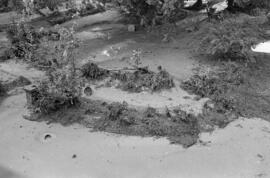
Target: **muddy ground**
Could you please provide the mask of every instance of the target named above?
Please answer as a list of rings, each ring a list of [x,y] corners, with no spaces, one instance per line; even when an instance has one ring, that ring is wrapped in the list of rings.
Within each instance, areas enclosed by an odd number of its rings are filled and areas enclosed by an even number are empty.
[[[262,112],[258,111],[256,103],[261,104],[254,99],[248,100],[251,108],[242,108],[251,111],[250,118],[241,118],[231,123],[224,129],[217,129],[210,133],[201,133],[195,145],[187,149],[179,145],[172,145],[164,138],[139,137],[119,135],[101,132],[95,132],[80,125],[75,124],[67,127],[59,124],[47,124],[43,122],[33,122],[23,119],[23,116],[29,114],[26,105],[26,100],[23,87],[19,86],[9,92],[9,96],[3,99],[0,108],[0,177],[23,177],[27,178],[60,177],[115,177],[119,178],[124,177],[217,177],[268,177],[270,173],[268,169],[270,165],[269,151],[270,141],[270,127],[269,122],[258,118],[270,119],[266,117],[268,104],[263,103]],[[118,14],[114,12],[106,12],[106,14],[87,17],[77,21],[77,31],[76,35],[82,42],[77,58],[78,67],[88,62],[95,62],[102,67],[109,69],[117,69],[129,66],[124,59],[132,54],[133,49],[143,49],[142,58],[143,65],[148,65],[151,70],[156,71],[158,66],[165,68],[174,78],[177,88],[156,93],[129,93],[113,88],[95,88],[91,98],[111,102],[126,102],[133,107],[139,108],[152,107],[159,109],[178,107],[188,112],[195,114],[201,113],[204,103],[208,100],[189,93],[180,87],[181,82],[191,77],[198,67],[206,71],[212,68],[213,62],[200,62],[201,57],[196,56],[192,48],[191,39],[184,27],[178,37],[163,41],[164,35],[158,30],[148,34],[144,31],[132,32],[127,32],[127,25],[117,22]],[[44,77],[44,73],[28,66],[24,63],[12,60],[0,64],[0,80],[8,82],[22,76],[26,77],[34,84]],[[255,87],[268,92],[268,75],[261,75],[260,70],[254,79],[259,84]],[[1,41],[6,42],[5,34],[1,33]],[[62,26],[70,26],[73,22],[68,22]],[[262,76],[261,80],[257,80],[257,76]],[[264,56],[267,63],[268,56]],[[266,71],[266,67],[262,71]]]

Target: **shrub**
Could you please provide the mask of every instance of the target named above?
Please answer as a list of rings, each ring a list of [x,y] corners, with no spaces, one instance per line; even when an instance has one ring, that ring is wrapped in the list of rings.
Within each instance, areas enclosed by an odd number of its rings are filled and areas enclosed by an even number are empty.
[[[11,10],[11,8],[9,6],[9,0],[0,0],[0,13],[7,12]]]
[[[174,83],[173,79],[167,71],[161,69],[158,73],[153,72],[148,70],[147,68],[137,68],[135,72],[123,72],[119,71],[118,73],[114,73],[112,74],[112,78],[120,81],[118,87],[125,91],[134,92],[140,92],[144,90],[149,90],[153,92],[160,91],[164,89],[169,89],[173,87],[174,87]]]
[[[21,21],[17,23],[13,22],[8,28],[6,32],[7,32],[7,37],[11,43],[12,47],[11,46],[11,51],[16,57],[21,58],[28,59],[26,58],[31,58],[32,55],[37,48],[40,43],[40,39],[41,37],[39,33],[32,27],[28,26],[25,22]]]
[[[164,20],[168,22],[171,22],[171,20],[179,15],[179,13],[182,14],[181,8],[183,4],[183,0],[168,0],[164,1],[160,0],[140,0],[142,1],[134,0],[125,1],[119,0],[115,0],[121,7],[124,13],[130,16],[130,17],[134,17],[141,25],[149,26],[150,25],[154,25],[158,23],[163,23]],[[182,18],[184,17],[179,17]]]
[[[28,92],[29,97],[28,98],[28,103],[30,107],[29,108],[34,112],[39,114],[46,115],[51,114],[57,111],[69,108],[70,107],[76,106],[79,104],[80,88],[73,77],[69,77],[65,74],[59,73],[59,75],[53,74],[51,75],[54,76],[58,76],[52,80],[54,81],[48,80],[50,81],[44,81],[36,88],[35,89]]]
[[[21,13],[24,9],[25,11],[25,5],[23,0],[10,0],[9,5],[12,9],[16,11]]]
[[[101,68],[96,65],[96,64],[90,62],[85,64],[84,64],[81,69],[82,73],[82,76],[88,79],[95,80],[99,79],[103,79],[103,78],[108,76],[109,72],[108,70],[104,69]]]
[[[32,111],[37,111],[42,114],[49,114],[65,108],[75,106],[79,103],[79,99],[81,94],[81,83],[75,68],[75,62],[74,53],[78,46],[77,40],[74,37],[74,31],[66,29],[61,28],[59,31],[60,36],[60,40],[53,48],[56,50],[56,54],[54,54],[55,60],[56,65],[51,66],[51,68],[46,72],[47,78],[40,83],[33,91],[28,92],[30,97],[28,98]]]
[[[270,9],[270,4],[269,0],[255,0],[257,1],[251,0],[235,0],[235,4],[240,7],[244,9],[248,9],[248,10],[256,8],[263,8]]]
[[[215,108],[216,112],[220,113],[224,113],[238,110],[236,107],[237,102],[234,98],[229,96],[229,92],[233,90],[241,85],[245,83],[245,69],[243,66],[237,65],[233,63],[226,64],[220,68],[220,72],[211,72],[207,74],[201,75],[195,75],[186,81],[182,82],[181,87],[186,90],[201,97],[207,97],[211,99],[215,104]]]
[[[235,20],[229,19],[217,24],[213,23],[208,25],[210,26],[203,30],[207,31],[201,41],[201,44],[199,50],[205,54],[213,56],[219,59],[223,59],[230,60],[250,62],[250,61],[254,62],[255,57],[251,51],[251,47],[259,42],[264,39],[264,33],[260,27],[259,24],[253,21],[253,22],[249,19],[244,19],[241,23]]]
[[[11,55],[28,62],[34,66],[42,69],[46,69],[52,67],[61,67],[67,64],[70,53],[70,48],[78,48],[79,42],[73,35],[70,30],[64,28],[58,27],[54,27],[56,28],[50,30],[46,30],[42,28],[38,30],[28,25],[23,21],[19,21],[21,22],[11,24],[7,31],[8,38],[11,43],[11,47],[9,51]]]

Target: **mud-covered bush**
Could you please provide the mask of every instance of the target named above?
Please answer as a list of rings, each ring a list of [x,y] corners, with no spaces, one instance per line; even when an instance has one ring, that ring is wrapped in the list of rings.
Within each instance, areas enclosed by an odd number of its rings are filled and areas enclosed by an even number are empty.
[[[11,10],[11,8],[9,6],[9,0],[0,0],[0,13],[7,12]]]
[[[236,5],[241,8],[248,10],[254,9],[255,8],[259,8],[270,9],[270,1],[268,0],[255,0],[257,1],[251,0],[235,0],[234,4],[235,2],[235,6]]]
[[[182,82],[181,87],[186,90],[191,92],[202,97],[207,97],[219,94],[223,94],[224,93],[232,87],[242,85],[245,81],[245,74],[246,68],[241,65],[239,65],[235,63],[224,63],[219,67],[219,71],[212,71],[206,74],[198,74],[193,76],[189,79],[185,81]]]
[[[38,30],[31,26],[27,24],[23,20],[18,22],[14,22],[10,25],[6,31],[7,33],[7,37],[11,44],[10,48],[7,54],[7,58],[15,57],[29,62],[40,64],[45,64],[44,60],[47,61],[57,54],[56,45],[60,46],[60,36],[59,29],[47,30],[42,28]]]
[[[41,32],[46,36],[42,39],[42,43],[41,43],[38,48],[32,56],[31,61],[33,65],[38,67],[42,69],[55,68],[61,68],[67,65],[69,61],[70,57],[74,59],[75,52],[74,49],[78,49],[79,43],[78,39],[74,37],[73,33],[73,29],[69,29],[63,28],[59,27],[61,28],[57,28],[53,31],[49,32]]]
[[[215,104],[215,108],[216,112],[221,113],[225,113],[228,111],[237,111],[236,106],[237,102],[234,98],[229,96],[229,92],[233,90],[241,85],[245,83],[245,67],[241,66],[234,63],[228,63],[230,64],[225,63],[224,65],[220,67],[219,72],[217,71],[211,72],[207,74],[199,75],[195,75],[186,81],[182,82],[181,87],[187,91],[194,94],[198,95],[201,97],[207,97],[211,99]]]
[[[45,28],[36,29],[28,25],[24,21],[12,24],[7,31],[9,41],[11,42],[11,46],[9,50],[10,55],[28,62],[32,65],[41,69],[47,69],[53,67],[61,67],[67,63],[70,53],[70,48],[78,48],[79,42],[72,33],[73,29],[69,29],[58,27],[53,28],[55,29],[43,29]]]
[[[182,84],[182,88],[193,93],[202,97],[207,97],[215,94],[221,91],[218,90],[222,88],[220,85],[221,88],[217,88],[220,86],[218,84],[219,78],[205,75],[202,76],[198,75],[194,75],[193,77],[188,80],[183,82]]]
[[[103,108],[100,113],[100,117],[99,117],[93,121],[92,126],[94,130],[111,132],[114,133],[132,135],[148,136],[163,137],[167,137],[172,143],[176,143],[181,144],[185,147],[189,147],[197,142],[199,131],[199,127],[197,119],[194,115],[182,111],[182,114],[178,114],[176,113],[174,117],[169,117],[165,114],[159,113],[153,108],[148,108],[144,111],[137,110],[129,107],[127,103],[123,103],[99,104]],[[99,113],[95,113],[96,116]]]
[[[18,57],[19,58],[30,58],[34,52],[38,47],[39,43],[40,45],[41,39],[40,41],[41,35],[33,28],[22,21],[17,23],[14,22],[10,25],[6,31],[8,40],[11,42],[11,49],[10,49],[14,56]]]
[[[21,13],[24,9],[25,11],[26,6],[25,8],[25,2],[22,0],[9,0],[9,6],[14,10]]]
[[[146,68],[139,68],[134,72],[123,72],[119,71],[118,73],[113,73],[111,78],[119,80],[120,82],[118,85],[118,87],[125,91],[134,92],[140,92],[145,90],[149,90],[153,92],[160,91],[164,89],[169,89],[173,87],[174,87],[174,83],[173,79],[167,71],[161,69],[158,73],[153,72],[149,70]]]
[[[82,73],[82,76],[88,79],[94,80],[103,79],[109,75],[109,71],[105,69],[99,67],[95,64],[90,62],[85,64],[84,64],[81,69]]]
[[[255,62],[255,57],[251,50],[251,47],[259,42],[264,39],[264,31],[260,28],[260,24],[247,18],[242,21],[237,21],[232,19],[228,19],[220,23],[212,23],[204,30],[207,31],[201,41],[199,51],[205,54],[213,56],[216,58],[221,59],[239,61],[251,62]]]
[[[31,91],[29,97],[30,102],[28,102],[33,112],[37,111],[43,114],[49,114],[56,111],[63,109],[67,107],[75,106],[79,103],[79,99],[81,94],[81,84],[79,76],[76,70],[74,57],[78,44],[74,37],[73,31],[71,30],[61,28],[59,31],[60,35],[60,40],[56,46],[52,46],[58,51],[54,55],[54,59],[55,65],[51,66],[49,70],[46,71],[47,78],[42,81],[36,88],[32,94]]]
[[[79,89],[74,88],[76,87],[76,86],[72,80],[64,75],[62,75],[60,79],[61,81],[56,84],[58,85],[52,85],[54,84],[48,81],[44,81],[36,88],[35,89],[28,92],[28,103],[29,107],[33,113],[37,113],[39,114],[46,115],[51,114],[57,111],[65,109],[76,106],[78,106],[79,102],[79,95],[80,97]]]
[[[169,22],[178,17],[179,18],[185,18],[186,14],[182,10],[181,12],[181,8],[183,4],[183,0],[165,0],[167,1],[159,0],[130,0],[126,1],[118,0],[114,0],[114,2],[117,2],[121,8],[124,13],[133,18],[142,25],[147,26],[151,25],[155,25],[159,23],[164,23],[164,21]]]

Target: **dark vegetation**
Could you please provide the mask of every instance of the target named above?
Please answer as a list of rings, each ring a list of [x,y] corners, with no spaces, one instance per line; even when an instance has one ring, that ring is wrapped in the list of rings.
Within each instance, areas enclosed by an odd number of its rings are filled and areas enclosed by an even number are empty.
[[[213,67],[218,65],[218,69],[205,74],[199,72],[188,80],[182,83],[182,88],[201,97],[209,97],[215,106],[215,113],[222,114],[217,117],[227,117],[228,121],[236,116],[251,117],[260,117],[269,120],[270,116],[269,108],[270,104],[269,99],[269,92],[265,83],[268,83],[269,79],[269,73],[267,69],[269,65],[269,55],[263,55],[253,52],[251,49],[254,45],[266,40],[269,39],[269,34],[266,33],[269,26],[267,19],[260,17],[252,17],[241,14],[227,14],[226,18],[222,21],[215,21],[211,22],[205,27],[202,23],[202,27],[197,33],[197,35],[203,36],[199,50],[200,53],[206,55],[210,60]]]
[[[154,73],[156,72],[151,71],[146,67],[140,67],[129,69],[125,69],[116,71],[112,71],[101,68],[96,65],[97,64],[91,63],[85,63],[87,64],[83,65],[81,70],[82,72],[82,76],[90,80],[98,80],[107,78],[111,78],[110,79],[106,84],[108,86],[112,86],[115,80],[120,82],[115,86],[118,88],[122,89],[123,91],[134,92],[141,92],[145,90],[147,90],[153,92],[160,91],[165,89],[169,89],[174,87],[174,83],[173,79],[168,72],[160,68],[158,73]]]
[[[23,22],[14,22],[10,25],[6,31],[8,40],[10,41],[11,46],[10,48],[6,54],[6,59],[14,57],[28,61],[40,63],[45,62],[40,59],[47,49],[44,49],[46,45],[44,43],[52,41],[59,41],[60,39],[60,35],[57,30],[38,30],[22,21]],[[39,51],[43,48],[44,52],[41,55]]]
[[[6,91],[6,90],[0,81],[0,97],[5,95]]]
[[[269,61],[269,56],[264,59],[262,57],[257,63],[247,66],[240,63],[216,63],[215,65],[220,67],[217,71],[210,72],[209,74],[199,74],[194,76],[188,80],[182,83],[182,87],[186,90],[202,97],[207,97],[211,99],[215,106],[215,112],[222,114],[221,118],[225,116],[229,119],[236,116],[240,116],[249,118],[254,117],[265,118],[263,119],[269,120],[270,116],[270,112],[269,108],[270,104],[270,94],[267,83],[270,79],[268,68],[270,64]]]
[[[164,70],[160,69],[158,73],[153,72],[149,70],[147,69],[149,68],[139,68],[134,72],[124,72],[120,71],[112,75],[112,79],[115,79],[120,81],[120,82],[117,87],[125,91],[134,92],[140,92],[144,90],[150,90],[151,92],[160,91],[165,89],[169,89],[174,87],[174,82],[172,78],[168,72]]]
[[[270,118],[270,94],[266,91],[270,88],[260,81],[267,83],[270,79],[269,69],[270,65],[266,60],[262,62],[260,56],[256,56],[251,51],[251,46],[268,37],[264,32],[263,24],[255,20],[246,19],[239,21],[233,19],[240,16],[230,14],[224,18],[208,22],[208,25],[198,25],[198,35],[201,41],[200,51],[214,59],[219,70],[204,74],[199,73],[182,83],[182,87],[186,90],[201,97],[211,98],[205,105],[202,113],[197,116],[184,111],[180,108],[172,110],[167,109],[165,113],[160,113],[153,108],[148,108],[141,110],[129,107],[127,103],[109,103],[87,99],[81,97],[82,89],[85,85],[85,81],[90,82],[108,79],[111,85],[118,80],[116,87],[129,92],[140,92],[146,90],[153,92],[171,88],[175,85],[172,78],[167,71],[159,67],[158,72],[154,72],[145,67],[140,67],[140,56],[134,55],[135,62],[132,69],[124,69],[116,71],[101,68],[93,63],[87,63],[78,70],[75,64],[75,56],[76,50],[79,46],[79,42],[74,37],[74,31],[63,28],[52,30],[39,30],[31,27],[24,22],[14,23],[7,29],[8,38],[11,43],[11,47],[7,53],[7,59],[15,57],[28,62],[34,66],[46,70],[47,78],[37,86],[26,89],[28,105],[32,113],[27,119],[39,121],[59,122],[66,125],[78,122],[97,131],[103,131],[131,135],[166,137],[172,142],[181,144],[187,147],[196,143],[200,132],[213,130],[216,126],[223,127],[240,116]],[[173,23],[187,16],[186,11],[182,9],[183,2],[175,0],[165,1],[141,1],[131,0],[129,4],[125,1],[118,2],[122,10],[143,26],[151,26],[159,24]],[[62,13],[57,10],[60,2],[52,1],[37,1],[34,7],[35,12],[47,6],[53,13],[48,18],[52,24],[59,24],[71,19],[76,14],[83,16],[93,13],[99,7],[85,0],[82,9],[70,9]],[[243,7],[247,9],[245,4],[229,0],[228,11],[234,11]],[[261,8],[268,0],[250,1],[252,8]],[[0,97],[6,90],[0,83]],[[199,0],[193,7],[199,9],[202,4]],[[20,9],[22,8],[18,2],[16,6]],[[100,9],[104,10],[102,5]]]
[[[144,136],[167,137],[171,142],[181,144],[186,147],[193,145],[197,141],[200,130],[196,117],[190,114],[183,114],[176,110],[172,112],[175,113],[168,118],[168,114],[160,114],[153,108],[148,108],[143,111],[128,107],[128,103],[108,103],[95,100],[81,99],[80,102],[75,105],[71,105],[71,103],[66,103],[66,100],[60,98],[54,97],[49,100],[44,101],[44,106],[39,105],[45,110],[36,110],[37,108],[30,107],[33,114],[29,117],[25,117],[26,119],[38,121],[58,122],[64,125],[69,125],[75,123],[80,123],[88,127],[93,129],[93,131],[103,131],[120,134]],[[29,91],[28,99],[30,106],[32,106],[37,102],[36,98],[39,94],[36,90],[32,90],[31,94]]]
[[[26,55],[32,55],[33,53],[38,47],[41,41],[41,36],[34,28],[29,26],[24,23],[15,23],[15,22],[9,26],[6,32],[7,32],[7,37],[9,40],[11,44],[11,48],[9,54],[19,58],[26,58],[31,57]],[[7,58],[11,58],[13,56],[7,56]]]
[[[99,67],[95,64],[90,62],[85,64],[84,64],[81,69],[82,75],[84,77],[87,79],[93,80],[97,80],[104,79],[104,78],[109,76],[110,72],[110,71]]]
[[[181,87],[184,89],[201,97],[205,97],[210,98],[213,102],[215,106],[216,111],[221,114],[225,114],[228,112],[231,114],[239,115],[241,114],[237,106],[237,100],[230,93],[245,83],[245,69],[239,65],[235,63],[223,63],[218,71],[214,71],[207,74],[199,75],[201,74],[195,75],[188,80],[183,82]]]
[[[245,63],[250,62],[256,62],[256,58],[255,53],[251,51],[251,47],[252,47],[260,42],[265,40],[265,39],[270,36],[265,33],[266,30],[263,27],[263,25],[260,19],[257,21],[248,17],[240,19],[238,15],[229,17],[223,21],[218,23],[209,23],[209,26],[205,27],[201,30],[199,35],[203,35],[199,49],[200,53],[206,54],[220,60],[241,61]]]
[[[186,11],[182,9],[183,1],[184,0],[173,0],[165,1],[145,0],[139,1],[135,0],[127,1],[115,0],[115,2],[117,2],[124,14],[126,14],[130,20],[143,26],[151,26],[169,23],[174,23],[178,20],[184,19],[187,15]]]

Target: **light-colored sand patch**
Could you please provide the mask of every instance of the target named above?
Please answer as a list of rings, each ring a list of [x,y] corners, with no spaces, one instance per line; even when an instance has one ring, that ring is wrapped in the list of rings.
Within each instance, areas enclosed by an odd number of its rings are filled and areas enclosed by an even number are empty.
[[[259,44],[254,48],[251,49],[255,52],[267,53],[270,53],[270,41],[269,41],[262,43]]]
[[[69,21],[61,25],[61,26],[69,28],[70,27],[74,26],[74,27],[76,31],[81,29],[87,27],[91,26],[97,23],[106,22],[115,22],[120,19],[121,19],[121,16],[118,11],[108,10],[108,11],[101,13],[100,13],[93,15],[87,16],[80,18]]]
[[[2,32],[0,32],[0,41],[1,43],[5,43],[9,41],[8,40],[6,36],[6,33]],[[4,44],[0,44],[2,47],[3,45]]]
[[[146,91],[138,93],[131,93],[117,89],[113,87],[104,88],[104,87],[95,89],[92,85],[93,91],[93,95],[88,98],[103,100],[109,102],[127,102],[129,105],[140,108],[152,107],[155,108],[160,109],[161,112],[165,110],[167,106],[170,109],[174,108],[179,107],[184,110],[191,113],[198,114],[202,112],[203,106],[208,99],[204,98],[198,101],[194,99],[194,95],[190,95],[185,91],[179,87],[172,88],[172,89],[159,92],[150,93]]]
[[[87,40],[96,39],[100,38],[104,39],[106,38],[106,34],[101,32],[96,32],[86,31],[82,31],[84,32],[80,32],[76,34],[76,37],[80,40],[82,41]]]
[[[98,25],[94,25],[93,27],[87,28],[82,31],[76,33],[75,35],[79,40],[84,41],[96,39],[99,39],[108,40],[112,38],[112,34],[116,31],[120,31],[122,29],[126,28],[126,26],[121,24],[102,24]]]
[[[1,77],[0,75],[0,80],[8,80],[13,79],[19,76],[22,76],[27,78],[32,82],[40,79],[44,77],[44,73],[45,72],[39,71],[33,68],[28,68],[30,67],[26,64],[22,62],[10,60],[9,61],[1,63],[0,64],[0,71]]]
[[[5,13],[0,13],[0,22],[1,26],[3,24],[10,24],[12,21],[12,19],[17,17],[17,14],[14,12],[7,12]]]
[[[201,142],[187,149],[183,149],[180,145],[170,145],[166,139],[159,139],[121,136],[117,135],[101,133],[91,133],[89,130],[77,125],[66,127],[57,124],[49,125],[42,123],[24,120],[21,115],[25,113],[25,99],[24,95],[19,95],[8,98],[3,104],[0,109],[0,172],[11,172],[9,176],[16,172],[17,178],[106,178],[158,178],[249,178],[270,177],[270,123],[259,119],[240,119],[228,125],[225,129],[217,130],[212,133],[206,133],[201,135]],[[55,135],[49,141],[45,142],[41,139],[47,133]],[[4,178],[12,178],[10,176]]]
[[[101,33],[103,34],[102,38],[104,38],[104,44],[100,48],[93,51],[90,56],[80,61],[80,63],[85,63],[90,61],[98,63],[100,63],[108,61],[112,61],[112,60],[116,63],[118,63],[117,60],[121,59],[126,56],[130,56],[130,49],[129,47],[130,45],[135,43],[135,41],[130,39],[124,40],[118,43],[110,44],[111,45],[106,44],[107,37],[108,34]],[[91,50],[90,48],[89,50]]]

